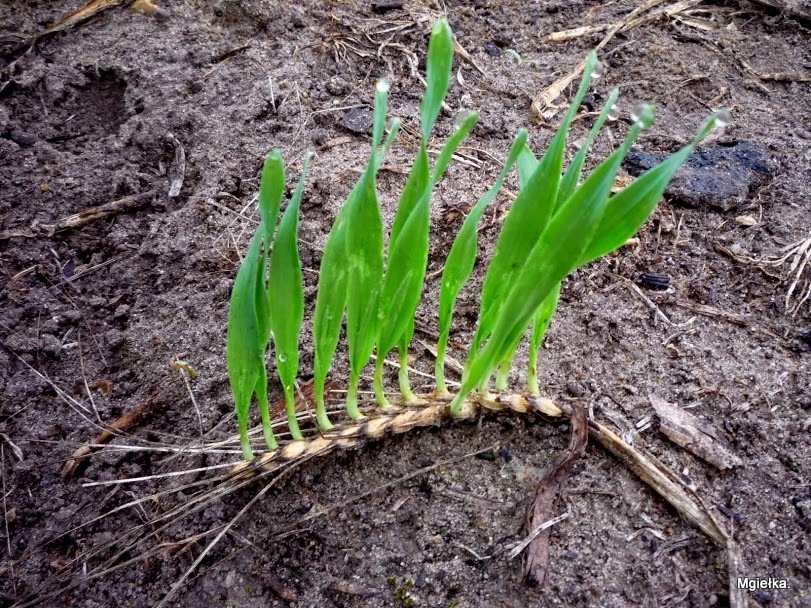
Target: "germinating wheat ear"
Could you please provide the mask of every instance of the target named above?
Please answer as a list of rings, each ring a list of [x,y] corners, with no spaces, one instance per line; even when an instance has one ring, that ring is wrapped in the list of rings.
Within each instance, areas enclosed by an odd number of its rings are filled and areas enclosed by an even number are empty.
[[[616,120],[618,91],[613,90],[579,151],[564,172],[564,157],[568,131],[586,92],[603,71],[594,53],[590,54],[576,95],[549,146],[538,159],[527,144],[527,131],[518,132],[496,182],[471,210],[452,245],[442,275],[439,306],[439,338],[435,368],[438,405],[417,415],[407,410],[354,428],[365,437],[463,414],[474,390],[484,391],[495,373],[497,390],[504,392],[515,352],[527,333],[531,351],[526,387],[533,396],[539,393],[537,358],[542,339],[557,307],[562,280],[577,268],[619,248],[649,217],[674,174],[710,130],[729,121],[728,113],[720,112],[707,119],[692,142],[611,196],[619,167],[638,135],[653,124],[654,107],[640,104],[631,113],[631,126],[623,144],[581,181],[588,148],[607,120]],[[455,153],[476,124],[477,113],[463,114],[431,168],[426,148],[448,90],[453,62],[453,36],[446,20],[438,20],[432,29],[427,58],[426,90],[420,110],[421,143],[398,205],[386,248],[375,179],[382,160],[396,138],[401,123],[396,118],[386,127],[389,84],[380,80],[376,86],[371,155],[365,170],[351,191],[328,236],[321,263],[313,321],[315,412],[318,427],[325,432],[332,428],[324,403],[324,387],[345,321],[350,369],[346,406],[349,417],[359,420],[358,385],[361,374],[375,353],[374,390],[378,406],[388,406],[383,383],[383,360],[396,347],[400,358],[399,392],[405,404],[417,400],[410,388],[407,362],[416,311],[421,300],[428,260],[431,196]],[[276,229],[286,179],[281,153],[274,149],[265,162],[259,196],[261,220],[240,268],[232,292],[227,341],[228,372],[234,397],[244,458],[254,458],[248,435],[249,405],[256,394],[267,452],[260,460],[263,464],[290,459],[300,450],[320,452],[356,439],[336,431],[312,442],[279,450],[269,422],[266,354],[272,338],[277,370],[285,396],[289,429],[294,439],[302,438],[295,415],[294,398],[304,301],[297,238],[300,205],[309,159],[307,154],[297,187]],[[520,192],[506,217],[482,287],[478,325],[463,372],[460,391],[449,394],[444,377],[444,362],[456,298],[472,273],[478,249],[477,228],[485,209],[496,197],[513,164],[518,166]]]

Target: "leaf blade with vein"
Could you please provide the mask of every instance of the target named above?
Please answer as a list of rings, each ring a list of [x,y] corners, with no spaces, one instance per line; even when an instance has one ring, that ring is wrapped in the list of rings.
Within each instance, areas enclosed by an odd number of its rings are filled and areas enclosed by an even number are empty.
[[[439,305],[439,324],[440,334],[437,346],[437,357],[435,365],[435,373],[437,388],[440,392],[448,393],[444,378],[444,362],[455,303],[462,286],[466,283],[474,267],[478,246],[478,225],[487,207],[494,200],[501,188],[508,172],[517,161],[526,143],[527,131],[522,128],[513,143],[495,184],[481,197],[466,218],[453,243],[444,268],[441,281]]]
[[[301,175],[296,189],[282,217],[270,259],[268,294],[272,331],[274,341],[277,372],[281,381],[287,407],[289,429],[294,440],[303,439],[295,415],[295,395],[294,391],[299,363],[299,336],[303,319],[304,302],[302,272],[297,240],[300,207],[310,156],[309,152],[305,155]]]

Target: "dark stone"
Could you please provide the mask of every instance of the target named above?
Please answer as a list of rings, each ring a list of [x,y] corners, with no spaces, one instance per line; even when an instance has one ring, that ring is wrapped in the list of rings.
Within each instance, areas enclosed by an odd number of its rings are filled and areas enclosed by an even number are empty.
[[[14,128],[9,131],[8,137],[13,141],[19,145],[24,147],[28,147],[33,145],[36,141],[36,136],[25,131],[21,129]]]
[[[403,0],[372,0],[371,5],[372,11],[379,13],[384,13],[390,10],[402,9],[404,4]]]
[[[585,389],[579,384],[575,382],[570,382],[566,384],[566,389],[569,395],[577,398],[582,397],[585,393]]]
[[[693,208],[708,208],[726,211],[735,209],[745,202],[750,192],[764,185],[773,176],[766,151],[752,142],[744,141],[731,145],[716,145],[701,150],[689,156],[664,193],[674,203]],[[664,161],[669,155],[653,154],[642,152],[630,152],[623,163],[631,175],[636,176]]]
[[[356,133],[368,133],[373,123],[373,111],[367,108],[355,108],[348,111],[340,121],[340,125],[349,130]]]
[[[639,284],[650,289],[659,290],[665,290],[669,288],[671,279],[669,275],[650,273],[643,273],[640,277]]]
[[[492,57],[499,57],[502,53],[501,48],[496,44],[492,42],[488,42],[483,44],[483,49],[486,53]]]

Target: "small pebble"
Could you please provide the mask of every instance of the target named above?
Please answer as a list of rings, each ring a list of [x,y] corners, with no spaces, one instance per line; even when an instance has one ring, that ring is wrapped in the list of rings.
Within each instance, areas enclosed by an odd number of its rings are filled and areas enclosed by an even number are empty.
[[[47,354],[55,358],[59,357],[61,355],[62,347],[61,341],[52,334],[43,334],[40,338],[40,349]]]
[[[566,386],[567,393],[571,396],[578,398],[583,396],[586,390],[579,384],[575,382],[569,382]]]
[[[404,4],[403,0],[373,0],[371,8],[373,12],[380,13],[384,13],[390,10],[402,9]]]
[[[21,146],[26,147],[32,146],[36,141],[36,136],[20,129],[12,129],[9,133],[9,138],[16,143]]]
[[[356,133],[367,133],[370,129],[373,123],[373,114],[372,110],[365,108],[355,108],[348,111],[340,121],[340,125],[349,130]]]
[[[483,44],[483,49],[489,56],[498,58],[502,53],[500,47],[496,44],[492,42],[488,42]]]
[[[661,290],[666,290],[670,285],[671,279],[669,275],[650,273],[643,273],[640,278],[640,283],[641,285],[650,289]]]

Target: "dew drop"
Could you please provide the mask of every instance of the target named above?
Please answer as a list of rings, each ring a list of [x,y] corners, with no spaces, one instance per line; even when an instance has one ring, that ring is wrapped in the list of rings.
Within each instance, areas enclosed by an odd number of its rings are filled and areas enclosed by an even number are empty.
[[[612,121],[616,121],[619,118],[620,114],[620,110],[616,104],[613,104],[607,116],[608,120]]]
[[[457,113],[457,114],[454,120],[454,125],[456,129],[460,128],[462,125],[473,113],[472,111],[464,110]]]
[[[387,132],[391,132],[391,131],[395,124],[396,118],[392,117],[389,117],[386,122],[385,128]]]
[[[598,61],[595,66],[590,76],[591,80],[598,80],[604,75],[605,71],[604,65]]]
[[[278,359],[280,363],[284,363],[287,361],[287,357],[285,354],[281,353],[278,354]]]
[[[651,127],[653,123],[654,109],[652,105],[643,103],[636,104],[631,112],[630,116],[633,122],[639,124],[643,129],[647,129]]]
[[[716,116],[716,120],[715,125],[719,128],[725,127],[731,123],[731,113],[726,109],[718,112]]]
[[[376,86],[377,91],[381,93],[387,93],[390,88],[390,83],[386,79],[382,78],[382,79],[378,80]]]

